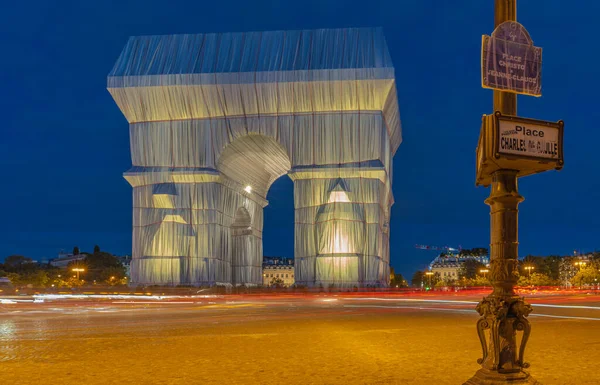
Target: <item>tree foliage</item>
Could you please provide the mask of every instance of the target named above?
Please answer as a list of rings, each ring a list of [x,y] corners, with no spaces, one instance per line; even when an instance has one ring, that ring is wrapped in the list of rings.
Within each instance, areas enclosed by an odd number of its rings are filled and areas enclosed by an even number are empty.
[[[491,286],[491,282],[490,284],[488,277],[482,275],[478,275],[472,278],[466,278],[464,277],[457,280],[455,284],[459,286],[470,287],[480,287]]]
[[[563,257],[559,263],[559,279],[562,285],[566,285],[570,284],[571,279],[577,274],[577,267],[575,264],[577,258],[569,256],[567,257]]]
[[[31,258],[26,257],[21,255],[12,255],[5,258],[4,269],[8,272],[21,273],[21,272],[34,270],[36,266]]]
[[[425,276],[423,271],[418,271],[414,273],[411,280],[411,283],[413,287],[421,287],[424,281],[423,280]]]
[[[592,262],[586,266],[578,271],[570,280],[570,281],[573,286],[596,285],[600,282],[600,274],[598,269]]]
[[[8,273],[7,275],[13,285],[31,285],[37,287],[45,287],[50,280],[48,272],[44,270],[39,269],[21,273]]]
[[[552,286],[557,284],[557,281],[552,279],[552,278],[545,274],[539,273],[533,273],[529,274],[520,276],[517,284],[520,286]]]
[[[460,250],[459,255],[460,256],[464,256],[481,257],[489,255],[489,250],[486,248],[475,248],[471,249],[464,249]]]
[[[97,251],[95,254],[87,254],[86,258],[82,261],[75,261],[69,264],[66,270],[51,266],[50,264],[42,266],[33,262],[31,258],[19,255],[12,255],[6,258],[4,263],[0,268],[0,276],[7,276],[13,285],[21,286],[30,285],[36,287],[74,287],[95,281],[112,285],[123,284],[127,284],[126,271],[119,259],[111,254],[106,252]],[[76,267],[84,269],[78,280],[72,269]]]
[[[480,270],[486,268],[485,264],[482,263],[477,260],[473,259],[467,259],[462,265],[459,269],[458,272],[459,279],[465,278],[468,279],[475,279],[479,274]]]
[[[280,288],[284,286],[284,282],[281,278],[275,277],[273,277],[269,285],[272,287]]]
[[[87,255],[83,262],[86,269],[86,280],[91,281],[95,280],[105,282],[112,276],[115,276],[117,280],[125,277],[125,268],[116,256],[106,252],[97,251],[90,255]]]
[[[390,287],[406,287],[407,283],[402,274],[398,273],[395,272],[393,268],[391,268],[390,273]]]
[[[429,275],[425,274],[429,271],[416,271],[413,275],[411,282],[413,287],[435,287],[437,283],[441,281],[441,275],[437,272],[433,274]]]

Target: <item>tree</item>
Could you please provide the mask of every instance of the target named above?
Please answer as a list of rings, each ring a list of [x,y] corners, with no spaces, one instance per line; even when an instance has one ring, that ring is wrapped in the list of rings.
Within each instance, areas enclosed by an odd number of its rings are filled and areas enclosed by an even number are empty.
[[[462,249],[459,253],[460,256],[467,256],[480,257],[489,255],[489,252],[487,248],[474,248],[472,249]]]
[[[545,274],[537,273],[530,273],[532,274],[522,275],[519,277],[518,284],[520,286],[551,286],[557,283]]]
[[[439,272],[435,272],[433,275],[425,276],[427,279],[427,281],[425,281],[428,285],[428,287],[432,288],[436,286],[439,283],[443,281],[440,273]]]
[[[559,265],[559,278],[560,282],[566,286],[570,286],[571,282],[570,281],[577,273],[577,268],[574,263],[578,260],[577,259],[569,256],[570,257],[564,257],[560,260]]]
[[[423,286],[430,287],[434,287],[441,280],[441,276],[439,272],[429,275],[425,274],[429,271],[418,271],[414,273],[411,281],[413,286],[421,287]]]
[[[72,254],[74,255],[78,255],[80,254],[80,250],[78,246],[75,246],[73,249],[73,250]]]
[[[37,287],[45,287],[50,280],[47,272],[41,269],[36,270],[27,272],[19,274],[20,273],[8,273],[7,275],[11,282],[15,285],[31,285]]]
[[[418,271],[413,274],[411,281],[412,286],[419,287],[420,287],[423,285],[425,276],[423,271]]]
[[[555,281],[559,280],[559,270],[560,262],[562,258],[558,256],[549,256],[544,258],[544,265],[543,273],[547,275],[551,279]]]
[[[407,285],[406,281],[402,275],[403,274],[398,273],[394,273],[391,280],[390,281],[390,286],[393,287],[397,287],[395,286],[402,287],[406,287]]]
[[[35,266],[32,259],[30,258],[19,255],[12,255],[5,258],[4,267],[7,272],[16,272],[18,273],[24,270],[32,270]]]
[[[270,285],[272,287],[280,288],[284,286],[284,282],[281,278],[275,277],[271,280]]]
[[[459,278],[475,279],[478,276],[479,270],[486,267],[485,265],[477,260],[473,259],[468,259],[463,262],[462,266],[459,268],[458,272]]]
[[[110,253],[98,251],[91,255],[87,255],[83,262],[86,269],[86,280],[90,281],[94,280],[101,281],[105,281],[112,276],[121,277],[119,278],[125,277],[125,269],[119,259]]]
[[[592,285],[598,284],[598,282],[600,279],[600,274],[597,268],[591,264],[585,267],[580,269],[571,279],[570,281],[573,286]]]
[[[479,287],[490,286],[490,283],[488,278],[481,275],[477,275],[477,276],[473,278],[470,278],[462,277],[455,283],[462,286],[473,287]]]
[[[396,286],[400,287],[404,287],[406,286],[406,282],[404,278],[401,273],[396,273],[393,267],[390,267],[390,281],[389,283],[390,287],[396,287]]]
[[[95,253],[99,253],[100,251],[100,247],[97,245],[95,245],[93,251],[94,255]]]
[[[45,287],[50,280],[49,276],[47,271],[40,269],[21,276],[21,278],[25,284],[30,284],[36,287]]]
[[[108,267],[103,269],[99,275],[100,280],[105,282],[110,285],[115,285],[120,284],[125,276],[125,270],[123,266],[116,267]]]

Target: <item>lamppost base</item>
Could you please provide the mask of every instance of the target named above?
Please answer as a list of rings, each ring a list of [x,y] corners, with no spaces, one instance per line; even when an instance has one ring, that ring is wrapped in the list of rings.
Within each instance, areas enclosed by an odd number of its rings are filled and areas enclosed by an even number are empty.
[[[522,384],[541,385],[541,383],[532,378],[529,373],[524,371],[509,373],[503,373],[482,368],[483,369],[478,370],[475,375],[464,383],[463,385],[489,385]]]

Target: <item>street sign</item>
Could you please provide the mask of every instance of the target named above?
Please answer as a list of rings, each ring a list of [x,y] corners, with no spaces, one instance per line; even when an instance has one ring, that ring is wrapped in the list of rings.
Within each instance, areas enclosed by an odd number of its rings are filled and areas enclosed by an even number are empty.
[[[491,183],[492,174],[500,169],[518,170],[518,177],[525,176],[554,169],[560,170],[564,165],[563,150],[563,133],[564,125],[563,121],[551,122],[512,116],[506,116],[497,112],[493,115],[484,115],[483,117],[476,157],[476,184],[487,186]]]
[[[533,46],[533,42],[527,30],[519,23],[515,21],[508,21],[499,25],[494,31],[491,36],[483,35],[482,40],[482,87],[507,92],[537,96],[541,96],[541,83],[542,49],[538,47]]]
[[[562,145],[562,131],[560,123],[553,123],[513,117],[497,116],[498,123],[497,128],[499,131],[497,145],[497,154],[510,154],[525,157],[548,159],[559,159],[559,145]]]

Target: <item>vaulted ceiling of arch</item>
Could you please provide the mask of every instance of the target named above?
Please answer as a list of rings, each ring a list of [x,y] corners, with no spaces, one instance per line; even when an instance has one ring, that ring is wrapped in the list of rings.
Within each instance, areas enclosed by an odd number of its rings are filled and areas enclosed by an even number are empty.
[[[261,135],[249,135],[237,139],[227,146],[221,155],[217,167],[219,171],[229,178],[243,185],[243,187],[250,186],[252,191],[266,198],[269,187],[276,179],[285,174],[290,170],[291,166],[290,160],[284,148],[273,139],[269,137]]]

